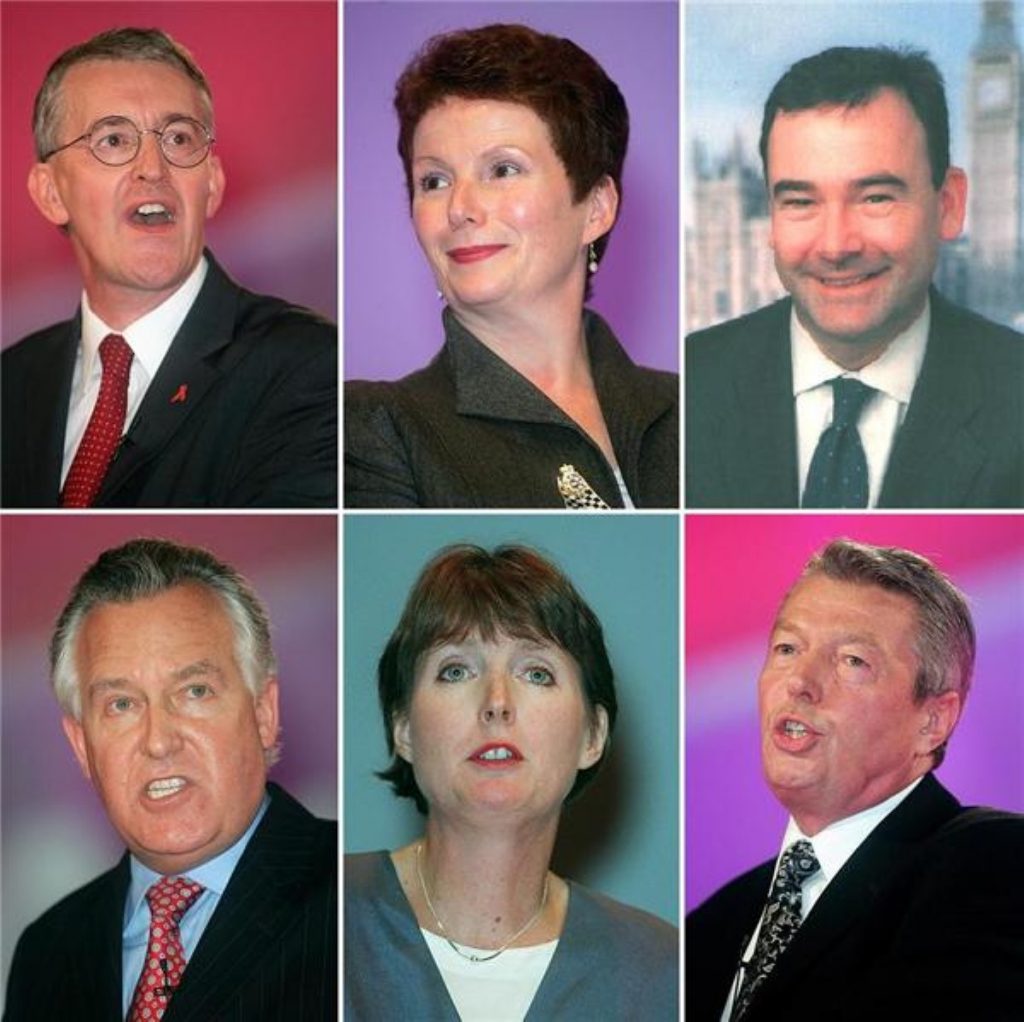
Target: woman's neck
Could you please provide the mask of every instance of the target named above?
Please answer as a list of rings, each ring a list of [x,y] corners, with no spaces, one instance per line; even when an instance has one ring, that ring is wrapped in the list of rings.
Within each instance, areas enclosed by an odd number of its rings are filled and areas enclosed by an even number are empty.
[[[553,827],[531,827],[529,833],[509,834],[444,826],[429,820],[424,838],[392,854],[407,896],[421,926],[458,943],[478,948],[497,949],[529,922],[530,926],[511,946],[531,945],[558,937],[565,908],[565,885],[547,873],[556,832]],[[544,897],[546,880],[549,886],[546,903]]]

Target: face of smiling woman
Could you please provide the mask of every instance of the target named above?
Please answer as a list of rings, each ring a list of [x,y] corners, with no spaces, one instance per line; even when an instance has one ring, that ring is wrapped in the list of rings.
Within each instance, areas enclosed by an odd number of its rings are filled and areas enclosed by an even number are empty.
[[[412,169],[414,184],[412,211],[415,231],[440,288],[453,310],[480,314],[530,308],[552,301],[571,301],[581,305],[585,279],[585,248],[613,226],[616,202],[614,185],[607,178],[579,203],[573,201],[572,186],[543,121],[528,106],[494,100],[472,100],[450,97],[424,114],[414,133]]]
[[[607,734],[607,715],[601,706],[590,717],[582,692],[578,667],[571,656],[555,644],[501,635],[490,643],[473,634],[460,641],[448,642],[426,653],[419,665],[409,711],[393,725],[397,752],[413,766],[416,779],[433,816],[492,818],[501,814],[520,820],[556,819],[579,770],[594,765],[600,757]]]
[[[211,858],[234,843],[250,824],[263,796],[266,775],[265,754],[277,741],[277,682],[270,679],[260,697],[253,698],[236,663],[234,629],[218,598],[202,586],[186,584],[132,603],[104,603],[88,613],[80,629],[75,649],[82,708],[81,722],[65,716],[63,727],[83,771],[96,788],[112,823],[136,858],[160,873],[180,873]]]

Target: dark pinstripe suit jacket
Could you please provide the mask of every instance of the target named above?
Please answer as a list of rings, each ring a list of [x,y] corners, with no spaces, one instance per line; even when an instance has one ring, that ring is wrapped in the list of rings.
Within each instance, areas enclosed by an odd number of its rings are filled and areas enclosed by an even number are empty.
[[[610,507],[623,506],[614,477],[602,453],[579,426],[534,385],[476,339],[447,309],[444,316],[446,345],[428,366],[396,382],[351,381],[345,387],[345,504],[349,507],[564,507],[556,483],[561,465],[572,464]],[[587,309],[584,325],[595,387],[616,456],[631,497],[639,508],[678,507],[679,463],[678,376],[636,366],[599,316]]]
[[[171,1000],[163,1022],[326,1022],[337,1018],[337,824],[316,819],[278,786],[269,784],[271,802],[264,817],[243,854]],[[121,936],[125,895],[130,881],[127,853],[116,867],[61,901],[25,930],[18,943],[10,973],[4,1022],[47,1022],[64,1018],[78,1022],[117,1022],[122,1016]]]

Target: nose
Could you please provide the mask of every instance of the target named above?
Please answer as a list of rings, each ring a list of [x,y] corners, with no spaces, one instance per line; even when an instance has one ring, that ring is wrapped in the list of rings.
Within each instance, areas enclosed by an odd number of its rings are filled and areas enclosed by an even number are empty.
[[[826,205],[823,215],[822,229],[819,240],[819,253],[822,258],[830,262],[839,263],[861,251],[863,246],[857,213],[846,202],[835,202]]]
[[[142,741],[145,754],[154,759],[163,759],[177,751],[182,746],[182,738],[175,715],[164,707],[157,705],[150,705],[146,712]]]
[[[450,228],[455,229],[470,221],[478,226],[484,222],[485,215],[478,186],[475,181],[464,179],[455,181],[450,189],[448,209],[448,217]]]
[[[140,138],[140,147],[132,165],[132,170],[135,177],[146,180],[159,180],[167,174],[168,163],[160,147],[160,136],[152,131],[145,131]]]
[[[496,674],[486,680],[480,712],[480,719],[485,724],[510,724],[514,722],[515,712],[511,690],[505,677],[500,674]]]
[[[792,664],[790,671],[786,679],[786,686],[789,696],[796,701],[815,704],[821,701],[823,689],[822,678],[826,665],[819,663],[817,658],[805,654]]]

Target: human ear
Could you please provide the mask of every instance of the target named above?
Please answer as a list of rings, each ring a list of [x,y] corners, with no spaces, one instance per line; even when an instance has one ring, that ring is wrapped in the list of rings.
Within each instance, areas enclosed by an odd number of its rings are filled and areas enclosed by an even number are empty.
[[[610,230],[615,223],[619,202],[618,190],[610,176],[605,175],[594,187],[584,201],[587,205],[587,215],[586,228],[583,240],[584,244],[588,244],[600,238]]]
[[[603,754],[608,737],[608,716],[605,707],[599,705],[595,708],[586,738],[586,742],[581,752],[578,766],[580,770],[589,768],[598,762]]]
[[[939,190],[939,234],[942,241],[950,241],[959,236],[963,228],[966,212],[968,183],[965,172],[961,168],[950,166],[947,171],[945,179]]]
[[[219,208],[222,202],[226,185],[226,181],[220,158],[211,154],[208,158],[209,164],[210,186],[206,202],[205,214],[207,219],[212,218]]]
[[[258,732],[262,747],[266,750],[272,749],[277,744],[279,729],[279,688],[276,678],[270,678],[266,683],[262,692],[254,701],[254,707]]]
[[[961,699],[959,692],[947,691],[936,696],[928,697],[924,704],[926,719],[919,732],[921,743],[919,751],[923,754],[930,755],[947,741],[960,717]]]
[[[63,227],[69,222],[70,216],[62,200],[52,169],[49,164],[39,162],[33,165],[29,173],[27,186],[32,201],[47,220],[58,227]]]
[[[394,716],[392,724],[392,734],[395,751],[402,759],[411,764],[413,759],[410,724],[407,713]]]
[[[69,715],[63,715],[62,720],[62,728],[83,774],[87,779],[91,781],[91,773],[89,764],[86,739],[84,733],[84,729],[80,721]]]

